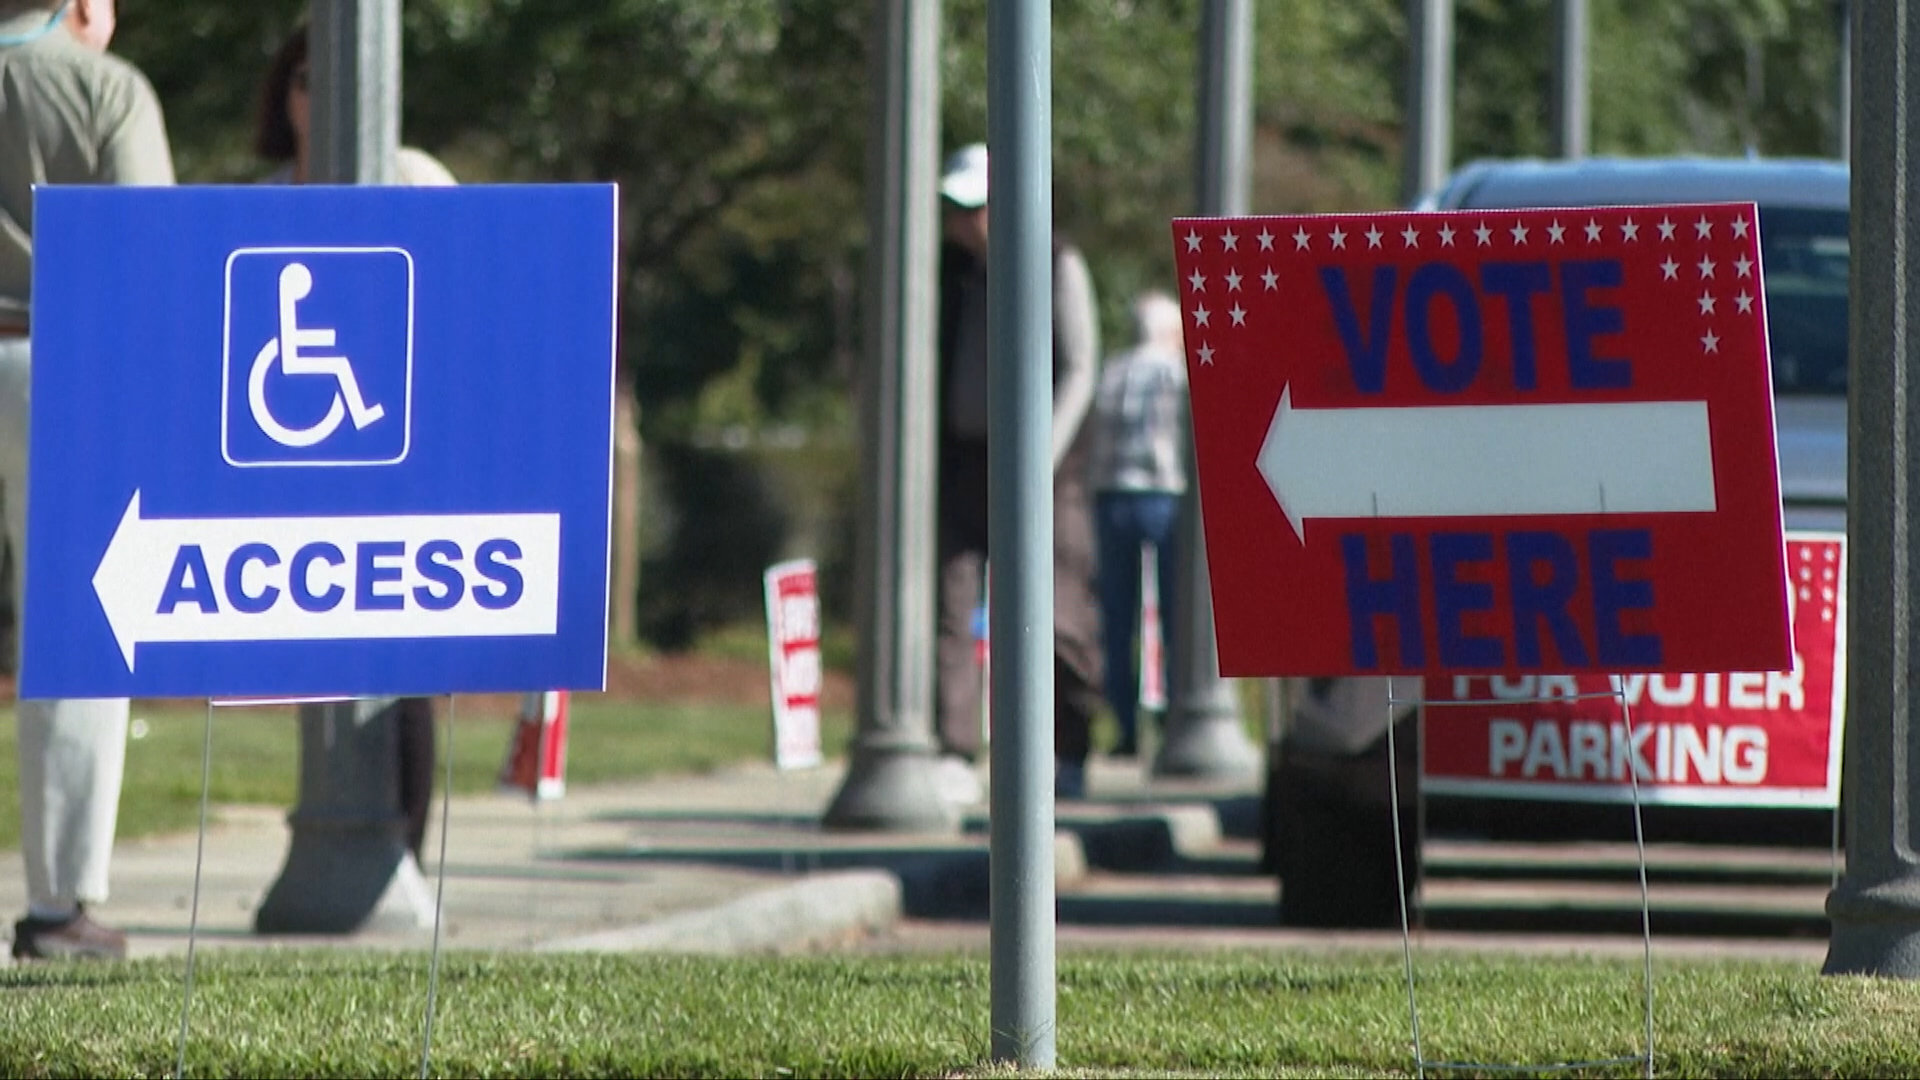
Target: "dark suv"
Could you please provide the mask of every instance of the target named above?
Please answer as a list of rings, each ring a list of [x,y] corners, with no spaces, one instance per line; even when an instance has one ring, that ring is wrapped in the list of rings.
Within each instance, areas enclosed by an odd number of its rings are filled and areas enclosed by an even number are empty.
[[[1816,159],[1600,159],[1484,161],[1465,166],[1415,207],[1421,211],[1751,201],[1758,206],[1784,516],[1787,528],[1844,531],[1846,500],[1848,242],[1848,170],[1844,163]],[[1388,683],[1384,679],[1289,679],[1287,721],[1270,733],[1266,790],[1268,861],[1282,882],[1281,920],[1294,926],[1355,926],[1396,924],[1394,845],[1387,767]],[[1394,725],[1404,878],[1410,891],[1418,881],[1420,830],[1543,839],[1604,834],[1593,807],[1564,804],[1502,801],[1431,797],[1422,805],[1418,788],[1418,708],[1397,704]],[[1649,838],[1728,839],[1825,837],[1831,815],[1806,811],[1739,811],[1649,807],[1645,821]],[[1418,696],[1419,679],[1395,679],[1391,701],[1402,703]],[[1770,818],[1756,831],[1754,813]]]

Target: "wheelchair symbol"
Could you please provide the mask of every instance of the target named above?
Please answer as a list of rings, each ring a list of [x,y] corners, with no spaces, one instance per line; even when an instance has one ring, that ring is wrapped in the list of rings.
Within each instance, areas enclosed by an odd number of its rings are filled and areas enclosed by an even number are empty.
[[[308,448],[330,437],[349,416],[356,430],[363,430],[386,415],[383,405],[366,403],[349,358],[343,355],[316,355],[303,350],[336,348],[337,333],[333,328],[303,328],[298,325],[296,306],[312,292],[313,276],[306,264],[292,261],[281,270],[278,280],[278,335],[268,340],[255,357],[248,378],[248,402],[254,422],[272,441],[291,448]],[[289,428],[273,415],[265,396],[266,379],[276,360],[287,377],[328,376],[338,384],[328,410],[318,422],[303,428]]]

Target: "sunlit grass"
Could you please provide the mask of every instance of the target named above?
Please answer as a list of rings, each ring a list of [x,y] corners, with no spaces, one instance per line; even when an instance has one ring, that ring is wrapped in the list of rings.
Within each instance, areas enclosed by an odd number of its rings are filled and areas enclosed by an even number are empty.
[[[990,969],[984,957],[689,958],[453,954],[443,959],[435,1029],[434,1073],[464,1076],[934,1076],[1007,1074],[990,1065]],[[1070,953],[1059,960],[1056,1039],[1059,1067],[1073,1075],[1184,1076],[1410,1075],[1415,1072],[1404,971],[1393,954],[1130,955]],[[199,1076],[411,1075],[417,1070],[428,961],[425,956],[255,951],[208,954],[197,969],[187,1073]],[[1920,984],[1818,975],[1804,966],[1754,962],[1664,963],[1657,972],[1656,1073],[1662,1076],[1920,1076]],[[1639,1055],[1644,1049],[1642,970],[1635,961],[1447,956],[1421,961],[1418,985],[1425,1060],[1531,1067]],[[17,968],[0,974],[10,1022],[0,1026],[0,1075],[163,1075],[174,1068],[183,968],[177,960],[122,965]],[[1639,1076],[1639,1063],[1573,1074]]]

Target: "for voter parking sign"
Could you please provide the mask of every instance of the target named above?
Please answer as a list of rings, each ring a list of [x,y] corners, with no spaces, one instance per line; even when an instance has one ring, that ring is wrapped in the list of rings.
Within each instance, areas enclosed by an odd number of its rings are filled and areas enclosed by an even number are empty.
[[[1794,661],[1790,669],[1769,671],[1594,675],[1431,676],[1424,680],[1420,786],[1428,794],[1568,801],[1714,806],[1838,807],[1846,686],[1845,536],[1841,534],[1788,533],[1788,592],[1794,632]]]
[[[604,682],[614,346],[615,199],[611,186],[423,188],[262,187],[161,189],[41,188],[37,193],[28,549],[21,686],[25,697],[378,695],[600,688]]]
[[[1755,206],[1719,205],[1176,220],[1173,233],[1184,311],[1196,449],[1222,674],[1233,676],[1553,672],[1771,671],[1790,667],[1778,478]]]

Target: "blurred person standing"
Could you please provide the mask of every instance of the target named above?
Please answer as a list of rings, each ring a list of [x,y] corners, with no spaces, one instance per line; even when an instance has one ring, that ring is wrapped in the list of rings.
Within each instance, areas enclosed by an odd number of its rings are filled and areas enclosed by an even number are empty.
[[[29,329],[34,186],[39,184],[172,185],[175,176],[161,108],[150,82],[132,65],[106,52],[116,24],[115,0],[0,0],[0,484],[5,486],[5,532],[19,579],[24,582],[30,352]],[[63,957],[125,958],[126,934],[93,920],[86,906],[105,902],[126,748],[129,702],[125,699],[19,701],[17,709],[22,835],[29,911],[13,925],[12,957],[21,960]],[[101,296],[102,314],[116,298]],[[34,648],[55,648],[57,643],[35,641]]]
[[[1186,484],[1188,405],[1181,314],[1177,301],[1161,291],[1140,294],[1134,305],[1137,345],[1106,360],[1095,397],[1090,479],[1094,492],[1099,548],[1098,580],[1105,654],[1106,694],[1119,728],[1114,757],[1135,757],[1138,753],[1139,676],[1135,663],[1135,641],[1141,620],[1142,545],[1152,546],[1162,625],[1171,625],[1181,503]],[[1160,652],[1163,686],[1171,686],[1166,670],[1168,650]]]
[[[940,184],[943,236],[939,267],[939,483],[937,525],[936,730],[942,753],[939,773],[943,795],[958,805],[977,803],[983,795],[973,765],[981,746],[981,678],[972,630],[972,614],[982,595],[988,552],[988,147],[974,143],[955,152],[946,161]],[[1082,796],[1092,719],[1101,706],[1099,612],[1092,593],[1095,561],[1092,515],[1086,479],[1087,418],[1099,359],[1093,288],[1084,258],[1072,244],[1056,234],[1053,245],[1052,430],[1056,795],[1070,799]]]
[[[308,27],[301,25],[284,42],[271,61],[260,92],[254,150],[261,159],[278,166],[264,181],[271,183],[305,183],[309,181],[310,76]],[[401,186],[453,186],[458,182],[451,172],[431,155],[416,147],[400,146],[395,155],[396,182]]]
[[[254,150],[262,160],[277,165],[265,183],[296,184],[309,182],[310,106],[309,29],[303,25],[296,29],[273,56],[260,92]],[[406,843],[419,863],[430,812],[435,767],[435,706],[433,697],[397,698],[397,716],[399,804],[406,821]],[[396,174],[400,186],[454,186],[457,180],[437,159],[416,148],[400,147],[396,155]]]

